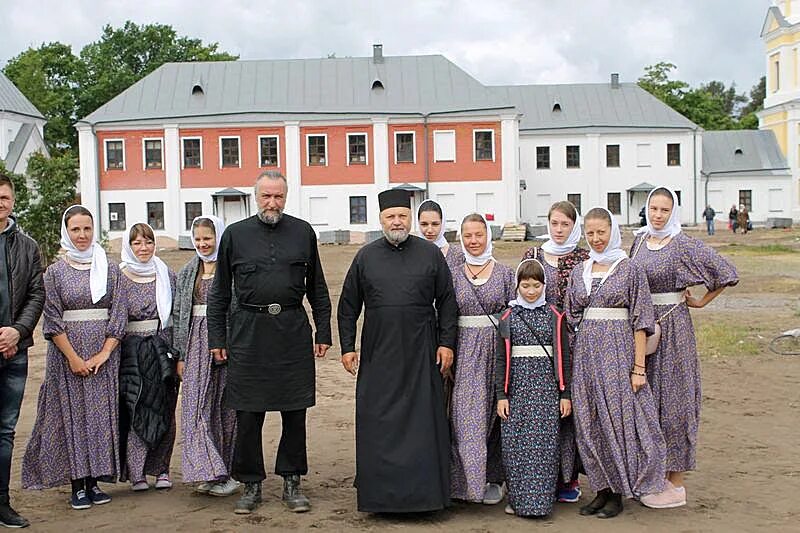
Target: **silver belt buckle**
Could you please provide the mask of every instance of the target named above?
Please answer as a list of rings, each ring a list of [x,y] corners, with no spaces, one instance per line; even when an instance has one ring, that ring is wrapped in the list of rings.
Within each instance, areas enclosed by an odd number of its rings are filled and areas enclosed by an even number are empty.
[[[276,303],[272,303],[267,306],[267,312],[271,315],[277,315],[281,312],[282,308],[280,304]]]

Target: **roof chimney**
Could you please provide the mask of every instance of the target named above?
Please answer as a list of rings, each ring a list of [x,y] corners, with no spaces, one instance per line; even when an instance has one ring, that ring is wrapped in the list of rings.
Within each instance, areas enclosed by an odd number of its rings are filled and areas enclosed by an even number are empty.
[[[373,62],[377,64],[379,63],[383,63],[384,61],[382,46],[382,44],[373,44]]]
[[[611,76],[611,88],[613,89],[617,89],[620,87],[619,78],[619,74],[617,73],[612,73]]]

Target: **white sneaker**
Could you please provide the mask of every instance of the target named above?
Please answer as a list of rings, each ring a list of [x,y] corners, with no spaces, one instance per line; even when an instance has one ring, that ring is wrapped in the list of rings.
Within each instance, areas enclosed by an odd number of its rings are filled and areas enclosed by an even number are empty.
[[[507,504],[505,507],[504,512],[507,514],[511,515],[515,515],[515,511],[514,510],[510,504]]]
[[[194,491],[198,493],[204,494],[208,494],[214,484],[214,482],[204,482],[194,487]]]
[[[135,492],[146,491],[150,488],[146,480],[141,480],[131,484],[131,490]]]
[[[503,500],[505,494],[504,485],[495,483],[487,483],[482,503],[489,505],[493,505],[499,503]]]
[[[241,484],[237,481],[231,478],[223,482],[218,482],[214,483],[208,492],[210,495],[223,497],[231,495],[236,492],[239,488]]]
[[[686,492],[684,487],[676,487],[667,481],[666,487],[662,492],[655,494],[645,495],[640,498],[640,502],[646,507],[658,509],[674,508],[686,505]]]
[[[160,490],[164,489],[168,489],[172,488],[172,483],[167,473],[162,473],[156,478],[155,488]]]

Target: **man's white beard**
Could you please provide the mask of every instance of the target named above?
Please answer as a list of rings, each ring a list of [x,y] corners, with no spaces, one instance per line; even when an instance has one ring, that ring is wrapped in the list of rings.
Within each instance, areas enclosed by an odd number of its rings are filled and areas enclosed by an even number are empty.
[[[269,212],[265,210],[262,210],[258,212],[259,219],[265,223],[273,225],[278,223],[281,218],[283,213],[282,210],[278,210],[277,214],[274,214],[274,212]]]
[[[399,229],[397,230],[383,230],[386,239],[392,244],[396,246],[406,241],[409,235],[408,231],[404,229]]]

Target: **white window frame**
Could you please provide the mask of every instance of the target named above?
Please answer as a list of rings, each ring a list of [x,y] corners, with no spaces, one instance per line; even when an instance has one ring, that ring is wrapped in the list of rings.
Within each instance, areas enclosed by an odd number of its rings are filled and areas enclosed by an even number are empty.
[[[109,138],[103,140],[103,144],[104,152],[103,150],[104,160],[104,170],[107,171],[109,170],[108,163],[108,151],[107,144],[110,142],[122,142],[122,168],[121,170],[126,171],[126,164],[125,139],[121,138]],[[121,169],[116,168],[112,170],[119,170]]]
[[[437,130],[433,130],[433,150],[434,162],[455,163],[457,158],[457,146],[456,131],[452,129],[446,130],[441,129]],[[446,134],[452,134],[453,140],[453,160],[445,159],[437,159],[436,146],[437,145],[436,138],[437,134],[441,135]]]
[[[347,132],[346,137],[346,165],[349,166],[351,165],[350,160],[350,151],[349,153],[350,137],[353,136],[364,136],[365,142],[365,161],[364,166],[369,166],[369,135],[365,132]],[[359,164],[355,166],[363,166]]]
[[[323,166],[327,167],[329,164],[329,159],[328,155],[330,151],[328,147],[328,137],[327,133],[307,133],[306,136],[306,167],[317,166]],[[324,165],[310,165],[310,136],[319,137],[323,137],[325,141],[325,161]]]
[[[653,166],[653,148],[652,143],[646,142],[648,143],[636,143],[636,168],[649,168]],[[647,161],[643,161],[642,155],[646,156]],[[640,152],[647,150],[646,154]]]
[[[230,168],[237,168],[235,167],[223,167],[223,152],[222,143],[223,139],[236,139],[238,147],[239,154],[238,161],[238,168],[242,168],[242,163],[243,155],[242,150],[241,137],[237,135],[227,135],[218,137],[219,145],[219,169]]]
[[[190,136],[186,137],[181,137],[181,169],[185,169],[184,162],[185,164],[184,143],[185,140],[199,140],[200,162],[199,170],[202,170],[204,166],[203,155],[203,140],[202,136]],[[199,168],[197,167],[189,167],[192,168]],[[220,144],[220,151],[221,149],[221,142]]]
[[[487,132],[491,133],[492,155],[491,162],[495,162],[495,129],[473,129],[472,137],[473,143],[472,150],[473,158],[473,162],[478,162],[476,150],[477,146],[476,139],[476,134],[480,132],[481,133]],[[482,161],[488,161],[486,160],[479,160]]]
[[[144,171],[151,170],[158,170],[162,171],[165,170],[164,151],[164,141],[163,137],[143,137],[142,140],[142,157],[143,169]],[[148,168],[146,158],[146,145],[147,141],[160,141],[161,163],[161,168]]]
[[[259,168],[270,168],[273,166],[266,166],[262,165],[262,147],[261,140],[267,138],[274,138],[276,141],[276,163],[275,167],[280,167],[280,136],[276,134],[272,134],[268,135],[258,135],[258,164]]]
[[[413,156],[411,164],[416,164],[416,132],[412,130],[409,131],[394,131],[394,164],[398,164],[398,160],[397,156],[398,152],[398,136],[402,134],[412,134],[412,152]],[[409,162],[400,162],[404,164]]]

